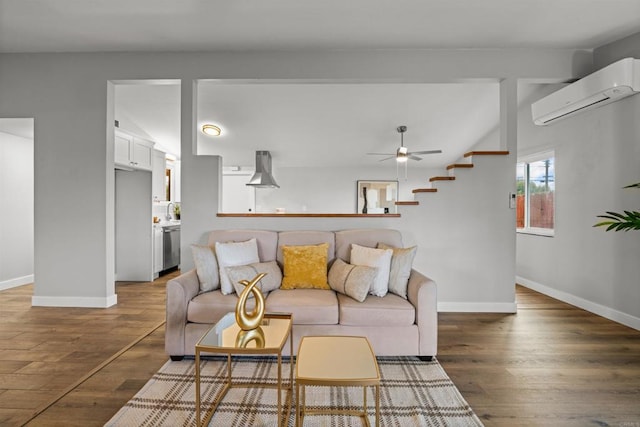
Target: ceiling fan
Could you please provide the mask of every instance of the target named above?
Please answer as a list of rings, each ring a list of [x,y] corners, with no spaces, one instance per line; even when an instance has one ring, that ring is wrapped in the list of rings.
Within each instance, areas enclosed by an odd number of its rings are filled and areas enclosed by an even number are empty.
[[[404,146],[403,141],[403,135],[407,130],[407,126],[398,126],[396,130],[400,133],[401,139],[401,146],[397,148],[396,153],[366,153],[369,155],[381,155],[388,156],[378,161],[383,161],[390,160],[395,158],[398,163],[406,163],[409,159],[419,161],[423,158],[416,155],[433,154],[443,153],[441,150],[427,150],[410,152],[407,147]]]

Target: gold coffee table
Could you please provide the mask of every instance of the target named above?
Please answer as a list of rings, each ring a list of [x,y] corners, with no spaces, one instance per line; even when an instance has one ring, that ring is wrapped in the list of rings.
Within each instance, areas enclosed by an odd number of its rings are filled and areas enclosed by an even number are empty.
[[[197,425],[207,425],[218,406],[230,388],[247,387],[278,388],[278,426],[287,423],[291,409],[291,399],[293,379],[293,346],[291,334],[292,324],[292,315],[288,313],[265,313],[262,325],[256,330],[246,332],[241,330],[235,321],[234,314],[230,313],[219,322],[211,327],[198,342],[195,347],[196,381],[196,409]],[[239,355],[269,354],[277,355],[277,384],[261,383],[232,383],[231,356],[232,354]],[[200,370],[200,356],[202,352],[210,353],[227,354],[227,381],[214,400],[210,408],[205,414],[205,418],[201,421]],[[288,387],[282,387],[282,351],[288,337],[290,349],[290,364],[289,383]],[[286,414],[283,418],[281,393],[284,388],[286,395],[285,406]]]
[[[380,387],[380,375],[375,355],[366,337],[348,336],[304,336],[300,343],[296,363],[296,426],[301,426],[304,421],[304,416],[308,414],[342,414],[360,416],[366,426],[370,426],[367,414],[367,405],[366,392],[367,386],[375,386],[375,401],[376,427],[380,422],[380,405],[379,401]],[[357,411],[342,409],[320,410],[307,410],[305,406],[305,386],[363,386],[363,411]],[[302,395],[299,393],[302,386]]]

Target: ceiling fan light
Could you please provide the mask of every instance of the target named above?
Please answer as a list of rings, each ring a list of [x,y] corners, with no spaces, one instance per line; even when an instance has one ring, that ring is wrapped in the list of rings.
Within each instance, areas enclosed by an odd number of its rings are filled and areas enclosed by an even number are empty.
[[[406,163],[408,160],[408,151],[406,147],[402,146],[397,149],[396,156],[396,161],[399,163]]]
[[[206,124],[202,126],[202,132],[210,136],[220,136],[221,132],[221,131],[220,127],[210,124]]]

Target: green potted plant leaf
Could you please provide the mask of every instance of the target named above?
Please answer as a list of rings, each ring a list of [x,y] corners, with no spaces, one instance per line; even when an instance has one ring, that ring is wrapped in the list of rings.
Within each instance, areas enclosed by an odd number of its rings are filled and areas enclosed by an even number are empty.
[[[181,213],[180,204],[176,203],[175,203],[173,208],[174,212],[174,213],[176,220],[180,220]]]
[[[607,226],[606,231],[612,231],[610,230],[619,231],[640,230],[640,211],[624,211],[624,213],[610,212],[606,212],[606,215],[599,215],[596,217],[605,219],[605,221],[598,222],[592,227],[602,227]],[[640,183],[629,185],[623,188],[640,188]]]

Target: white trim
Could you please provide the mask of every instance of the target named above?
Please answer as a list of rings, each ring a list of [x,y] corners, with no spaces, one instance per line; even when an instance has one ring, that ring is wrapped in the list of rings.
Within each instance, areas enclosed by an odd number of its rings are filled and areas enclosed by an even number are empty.
[[[107,308],[117,304],[117,295],[114,294],[108,297],[72,297],[42,296],[32,296],[32,306],[59,307],[71,307],[94,308]]]
[[[529,154],[523,155],[519,152],[518,154],[517,163],[530,163],[538,161],[545,160],[551,158],[555,158],[555,150],[551,149],[551,150],[540,151],[536,151]]]
[[[640,330],[640,318],[619,311],[614,309],[582,298],[566,292],[558,290],[522,277],[516,275],[516,282],[521,285],[538,292],[598,315],[637,330]]]
[[[0,291],[24,285],[33,283],[34,279],[34,274],[15,278],[4,281],[0,281]]]
[[[438,312],[471,312],[494,313],[517,313],[517,305],[515,301],[512,303],[488,302],[487,303],[469,302],[438,302]]]
[[[548,229],[533,227],[527,228],[517,228],[516,231],[517,233],[522,234],[533,235],[545,237],[555,237],[555,229]],[[555,216],[555,211],[554,214]],[[554,220],[555,222],[555,217]]]

